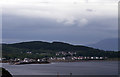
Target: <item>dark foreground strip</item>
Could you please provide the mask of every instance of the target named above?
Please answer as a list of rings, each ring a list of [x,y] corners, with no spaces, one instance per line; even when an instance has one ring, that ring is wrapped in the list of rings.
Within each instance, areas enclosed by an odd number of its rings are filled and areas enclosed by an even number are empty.
[[[13,77],[6,69],[2,68],[2,76],[0,77]]]
[[[70,75],[72,76],[68,75],[15,75],[12,77],[120,77],[117,75]]]

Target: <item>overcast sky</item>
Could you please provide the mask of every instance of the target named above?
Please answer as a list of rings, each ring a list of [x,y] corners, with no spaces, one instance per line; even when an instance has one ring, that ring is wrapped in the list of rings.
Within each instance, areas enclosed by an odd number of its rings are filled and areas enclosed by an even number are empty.
[[[29,40],[36,41],[34,40],[41,41],[61,41],[70,43],[75,44],[89,44],[94,43],[101,40],[109,38],[117,38],[118,32],[118,27],[117,23],[118,15],[118,0],[1,0],[0,3],[1,5],[2,3],[2,28],[3,42],[8,43],[18,42],[23,41],[31,41]]]

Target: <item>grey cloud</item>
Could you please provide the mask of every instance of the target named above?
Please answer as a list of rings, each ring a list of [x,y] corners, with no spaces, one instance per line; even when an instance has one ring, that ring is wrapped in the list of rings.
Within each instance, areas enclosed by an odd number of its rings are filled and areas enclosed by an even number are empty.
[[[117,30],[115,29],[112,30],[105,27],[108,27],[112,25],[116,25],[115,22],[116,21],[113,17],[113,19],[108,19],[102,18],[104,19],[99,19],[91,20],[86,26],[82,27],[76,26],[78,25],[77,23],[71,26],[66,26],[62,23],[58,23],[53,20],[47,19],[34,18],[30,18],[15,16],[3,15],[3,41],[10,42],[20,41],[35,40],[40,40],[53,41],[57,40],[60,41],[69,42],[75,44],[83,44],[95,42],[105,38],[117,37],[116,32],[117,34]],[[11,40],[14,39],[16,40]]]
[[[92,9],[86,9],[86,11],[91,12],[95,11]]]

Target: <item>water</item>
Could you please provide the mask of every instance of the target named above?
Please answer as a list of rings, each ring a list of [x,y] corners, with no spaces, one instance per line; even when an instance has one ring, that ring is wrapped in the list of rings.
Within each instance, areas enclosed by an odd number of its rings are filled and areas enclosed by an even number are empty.
[[[87,61],[85,62],[57,62],[49,64],[35,64],[19,65],[15,65],[3,64],[3,67],[7,69],[12,75],[57,75],[58,71],[60,75],[69,75],[71,73],[74,75],[117,75],[118,73],[118,62],[116,61]]]

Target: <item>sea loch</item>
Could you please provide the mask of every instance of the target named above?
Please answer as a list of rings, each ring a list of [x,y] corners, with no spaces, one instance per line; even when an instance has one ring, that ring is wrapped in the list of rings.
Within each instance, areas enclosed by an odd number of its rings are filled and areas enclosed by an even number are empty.
[[[19,65],[15,65],[3,64],[3,67],[7,69],[12,75],[57,75],[58,72],[61,75],[69,75],[71,73],[74,75],[117,75],[118,73],[118,62],[116,61],[85,61],[83,62],[56,62],[49,64],[33,64]]]

